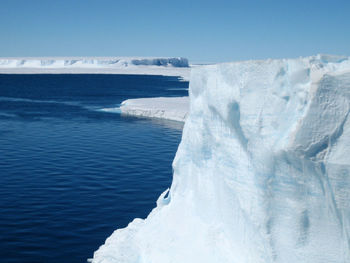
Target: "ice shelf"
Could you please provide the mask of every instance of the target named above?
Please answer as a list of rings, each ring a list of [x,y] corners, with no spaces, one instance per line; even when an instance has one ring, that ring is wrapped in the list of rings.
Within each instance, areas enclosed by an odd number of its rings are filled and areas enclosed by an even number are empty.
[[[102,73],[109,74],[141,74],[154,75],[179,76],[186,80],[188,80],[190,72],[190,66],[186,58],[154,58],[132,57],[60,57],[24,58],[0,58],[0,74],[41,74],[46,73],[59,74],[66,73],[75,74],[73,73],[84,74]]]

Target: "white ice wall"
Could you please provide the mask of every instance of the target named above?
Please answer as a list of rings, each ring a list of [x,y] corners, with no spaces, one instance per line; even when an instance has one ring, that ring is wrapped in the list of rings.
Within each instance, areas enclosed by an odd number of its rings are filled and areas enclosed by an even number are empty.
[[[198,263],[228,262],[237,263],[313,263],[350,262],[350,76],[350,63],[348,58],[327,56],[318,56],[309,58],[240,62],[207,66],[193,69],[190,84],[190,113],[185,124],[182,140],[173,163],[174,173],[173,183],[167,197],[163,194],[157,202],[157,206],[145,220],[135,219],[127,228],[117,230],[95,254],[93,262],[161,263],[165,262]]]

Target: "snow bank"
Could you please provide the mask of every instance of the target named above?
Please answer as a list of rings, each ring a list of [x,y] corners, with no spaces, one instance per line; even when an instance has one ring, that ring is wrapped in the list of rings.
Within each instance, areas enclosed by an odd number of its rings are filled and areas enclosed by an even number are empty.
[[[183,122],[185,121],[189,108],[189,97],[159,97],[157,98],[128,99],[130,100],[123,101],[120,107],[120,110],[123,115],[128,115],[144,117],[148,117],[165,119]],[[104,109],[107,111],[113,111],[113,109]]]
[[[103,57],[61,58],[0,58],[0,73],[6,73],[10,74],[19,73],[27,73],[31,74],[40,73],[97,73],[120,74],[147,74],[158,75],[181,76],[188,80],[189,72],[189,64],[187,58],[160,58],[114,57]]]
[[[171,263],[221,263],[226,262],[249,263],[309,263],[350,262],[350,105],[350,59],[343,57],[317,56],[309,58],[239,62],[199,67],[193,70],[190,83],[190,112],[185,124],[182,140],[173,163],[174,174],[171,189],[160,196],[156,207],[145,220],[135,219],[127,228],[116,230],[95,253],[92,262],[97,263]]]

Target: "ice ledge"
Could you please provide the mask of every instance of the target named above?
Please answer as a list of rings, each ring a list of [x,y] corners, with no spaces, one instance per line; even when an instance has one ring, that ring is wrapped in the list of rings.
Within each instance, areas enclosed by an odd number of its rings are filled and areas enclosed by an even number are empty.
[[[143,117],[158,118],[177,121],[184,122],[187,116],[189,108],[189,97],[160,97],[156,98],[151,98],[131,99],[123,101],[120,107],[121,115],[127,115]],[[105,111],[113,111],[113,109],[105,109]]]

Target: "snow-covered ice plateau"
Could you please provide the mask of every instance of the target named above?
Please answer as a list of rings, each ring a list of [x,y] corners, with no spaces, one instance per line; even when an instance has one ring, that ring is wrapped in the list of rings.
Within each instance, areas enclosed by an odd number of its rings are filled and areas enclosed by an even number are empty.
[[[95,73],[118,74],[143,74],[154,75],[179,76],[186,80],[188,80],[190,72],[190,67],[187,59],[179,57],[162,58],[130,57],[49,57],[37,58],[0,58],[0,73],[15,74],[32,74],[51,73],[55,74],[68,73],[77,73],[82,74]]]
[[[156,206],[146,219],[136,219],[123,229],[116,230],[95,253],[92,262],[97,263],[227,263],[333,263],[350,263],[350,61],[348,57],[318,55],[308,58],[237,62],[198,67],[192,70],[190,85],[190,111],[185,123],[182,139],[173,163],[173,180],[170,190],[166,190],[159,198]]]

